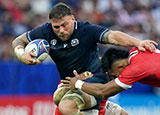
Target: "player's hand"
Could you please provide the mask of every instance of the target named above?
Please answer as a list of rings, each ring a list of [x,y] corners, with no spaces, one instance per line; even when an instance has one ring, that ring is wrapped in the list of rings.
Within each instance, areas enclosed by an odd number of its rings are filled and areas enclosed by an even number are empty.
[[[24,64],[31,65],[35,65],[40,63],[42,62],[38,59],[36,59],[34,58],[38,56],[34,53],[32,52],[24,52],[26,53],[22,54],[20,61],[24,63]]]
[[[140,42],[138,46],[138,49],[141,51],[146,51],[147,48],[150,52],[154,52],[156,48],[156,47],[154,46],[159,44],[152,40],[144,40]]]
[[[75,76],[76,77],[66,77],[66,80],[61,80],[62,83],[65,83],[61,86],[66,88],[69,89],[75,89],[75,85],[76,81],[82,79],[82,77],[78,74],[76,70],[74,70],[73,73]]]
[[[93,76],[93,74],[91,72],[87,71],[84,72],[80,74],[78,75],[80,75],[80,79],[83,80],[85,80]]]

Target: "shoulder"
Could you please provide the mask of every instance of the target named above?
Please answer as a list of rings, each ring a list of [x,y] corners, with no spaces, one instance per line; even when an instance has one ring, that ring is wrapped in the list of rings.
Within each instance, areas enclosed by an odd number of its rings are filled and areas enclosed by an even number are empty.
[[[45,22],[47,23],[44,23],[34,28],[33,30],[42,30],[42,31],[47,33],[48,32],[52,32],[52,30],[53,32],[52,27],[50,22]]]
[[[132,52],[139,51],[138,48],[132,48],[129,52],[130,55]]]
[[[51,23],[47,22],[45,23],[44,23],[38,26],[27,32],[26,36],[28,40],[28,41],[32,41],[32,40],[41,38],[45,39],[49,39],[53,36],[53,32],[52,28]]]
[[[95,29],[103,29],[101,28],[105,29],[103,28],[107,29],[106,28],[98,25],[87,22],[82,22],[84,21],[77,20],[78,29],[82,29],[87,31],[91,31],[92,28],[92,30]]]

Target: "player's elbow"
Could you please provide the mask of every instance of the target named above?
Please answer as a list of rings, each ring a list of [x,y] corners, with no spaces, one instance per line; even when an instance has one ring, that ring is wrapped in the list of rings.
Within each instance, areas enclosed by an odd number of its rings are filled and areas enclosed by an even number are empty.
[[[13,48],[16,47],[17,43],[20,43],[18,42],[17,42],[17,38],[15,38],[12,42],[12,46]]]

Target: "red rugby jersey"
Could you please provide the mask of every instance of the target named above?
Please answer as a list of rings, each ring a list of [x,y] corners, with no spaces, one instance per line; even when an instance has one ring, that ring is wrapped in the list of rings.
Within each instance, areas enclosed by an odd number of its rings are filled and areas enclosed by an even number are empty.
[[[157,48],[155,52],[144,51],[146,52],[139,51],[137,48],[134,48],[130,50],[130,53],[129,64],[122,72],[119,76],[119,77],[115,79],[116,83],[125,89],[130,88],[135,82],[139,82],[144,84],[148,84],[148,85],[160,87],[160,50],[158,49]]]

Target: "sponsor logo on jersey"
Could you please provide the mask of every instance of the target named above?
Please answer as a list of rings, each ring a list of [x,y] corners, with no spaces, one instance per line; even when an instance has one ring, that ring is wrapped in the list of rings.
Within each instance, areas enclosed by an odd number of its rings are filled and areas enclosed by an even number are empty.
[[[64,48],[66,48],[68,44],[63,44]]]

